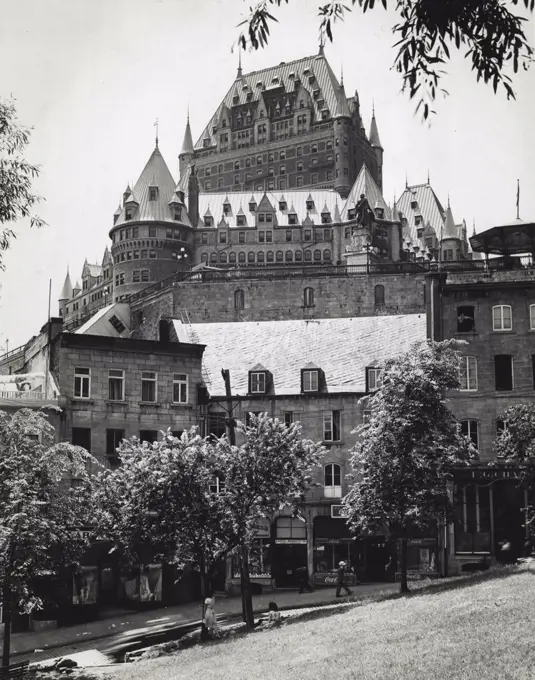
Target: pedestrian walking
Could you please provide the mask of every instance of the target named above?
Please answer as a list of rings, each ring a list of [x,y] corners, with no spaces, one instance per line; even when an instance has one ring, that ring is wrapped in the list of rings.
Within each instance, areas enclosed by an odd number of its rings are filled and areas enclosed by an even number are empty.
[[[346,591],[347,595],[351,595],[352,591],[347,587],[346,582],[346,561],[340,561],[338,570],[337,575],[337,582],[336,597],[341,597],[341,593],[342,587]]]
[[[204,607],[203,626],[208,636],[212,638],[217,638],[219,635],[219,630],[215,610],[215,596],[205,598]]]
[[[298,579],[299,589],[299,594],[303,594],[304,590],[308,590],[308,592],[313,592],[313,588],[310,583],[307,566],[303,566],[296,569]]]

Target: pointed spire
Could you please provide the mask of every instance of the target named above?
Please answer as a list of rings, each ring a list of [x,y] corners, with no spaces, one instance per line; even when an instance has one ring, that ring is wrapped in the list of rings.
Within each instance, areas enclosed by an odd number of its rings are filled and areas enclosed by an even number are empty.
[[[67,268],[67,272],[66,276],[60,295],[59,300],[70,300],[73,296],[73,289],[70,277],[69,268]]]
[[[444,238],[458,238],[458,234],[452,212],[448,195],[448,205],[445,216],[444,223]]]
[[[324,56],[324,44],[325,40],[324,33],[321,29],[320,31],[320,38],[318,56]]]
[[[156,128],[155,133],[155,148],[158,148],[159,140],[159,122],[158,118],[157,118],[154,124],[155,128]]]
[[[237,79],[242,77],[243,73],[242,74],[242,69],[241,50],[241,44],[239,44],[238,47],[239,61],[237,73]]]
[[[473,227],[472,236],[475,236],[476,235],[475,218],[473,218]]]
[[[374,108],[373,109],[371,123],[370,127],[369,140],[372,146],[376,147],[383,148],[380,141]]]
[[[189,111],[189,106],[188,108],[187,122],[185,132],[182,146],[181,155],[188,154],[192,155],[194,152],[191,130],[190,126]]]
[[[430,185],[430,172],[428,167],[427,178],[427,185]]]
[[[408,189],[408,174],[406,171],[406,179],[405,188]]]
[[[339,87],[337,95],[335,110],[333,114],[333,119],[340,118],[351,118],[351,114],[347,100],[343,83],[343,74],[342,77],[342,81]]]

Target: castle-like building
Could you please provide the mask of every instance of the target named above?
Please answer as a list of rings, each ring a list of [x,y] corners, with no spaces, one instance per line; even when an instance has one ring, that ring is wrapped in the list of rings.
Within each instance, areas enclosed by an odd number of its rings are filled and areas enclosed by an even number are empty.
[[[255,278],[269,280],[290,271],[303,270],[306,276],[350,265],[375,266],[406,262],[429,263],[432,259],[460,261],[471,257],[465,224],[456,224],[449,204],[445,210],[429,183],[405,187],[399,199],[389,206],[382,194],[383,149],[374,112],[366,135],[357,93],[347,98],[343,82],[338,82],[321,48],[319,54],[247,74],[238,69],[237,77],[194,145],[189,117],[180,154],[180,177],[174,179],[157,145],[134,186],[126,188],[110,229],[111,248],[106,247],[101,264],[84,263],[81,281],[73,286],[68,272],[60,297],[59,310],[67,325],[79,325],[96,310],[113,302],[125,301],[162,281],[162,290],[197,267],[225,270],[231,278],[232,272],[255,269]],[[188,301],[188,310],[197,305]]]

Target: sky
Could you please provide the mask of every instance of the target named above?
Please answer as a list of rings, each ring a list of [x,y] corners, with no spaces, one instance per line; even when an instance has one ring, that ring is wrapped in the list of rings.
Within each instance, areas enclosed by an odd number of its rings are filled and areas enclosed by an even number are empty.
[[[0,27],[0,97],[14,96],[21,124],[34,127],[26,158],[42,167],[34,189],[46,199],[37,209],[48,225],[38,230],[21,221],[15,225],[18,237],[3,259],[7,270],[0,273],[0,350],[23,344],[46,323],[51,279],[51,315],[57,315],[59,295],[68,266],[73,280],[80,278],[84,261],[101,262],[113,216],[127,183],[135,183],[154,147],[155,123],[158,118],[160,149],[175,178],[188,109],[195,142],[237,75],[238,50],[233,49],[251,0],[35,0],[3,0]],[[413,103],[401,91],[401,79],[392,68],[395,55],[392,27],[397,16],[377,3],[376,9],[363,15],[357,9],[335,28],[334,43],[326,45],[325,53],[335,73],[343,73],[347,95],[358,89],[362,114],[368,128],[373,104],[384,150],[384,196],[389,203],[409,185],[430,181],[443,204],[450,200],[456,222],[466,219],[470,233],[474,220],[477,232],[516,218],[516,179],[521,180],[520,217],[535,220],[535,126],[532,122],[535,108],[535,67],[514,77],[517,101],[509,101],[482,83],[477,83],[468,63],[456,53],[442,82],[450,96],[437,101],[431,123],[422,123]],[[244,73],[318,52],[318,0],[293,0],[279,9],[267,49],[242,54]],[[535,42],[533,19],[526,26],[529,41]]]

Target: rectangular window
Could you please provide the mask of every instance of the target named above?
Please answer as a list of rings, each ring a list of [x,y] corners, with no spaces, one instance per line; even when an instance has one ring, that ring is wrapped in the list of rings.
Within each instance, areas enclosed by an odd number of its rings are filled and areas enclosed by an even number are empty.
[[[141,271],[139,270],[134,270],[133,273],[133,282],[136,283],[140,282],[141,280]]]
[[[266,231],[266,242],[268,243],[272,243],[272,231]]]
[[[75,367],[74,372],[74,398],[89,399],[90,397],[90,368]]]
[[[208,243],[208,235],[206,232],[202,232],[201,235],[201,242],[204,246],[205,245]]]
[[[530,305],[530,330],[535,330],[535,304],[531,304],[533,305]]]
[[[141,273],[141,281],[144,282],[148,282],[150,279],[150,270],[142,270]]]
[[[87,428],[73,427],[71,441],[73,445],[82,447],[91,453],[91,428]]]
[[[140,434],[139,438],[142,443],[145,442],[152,443],[157,442],[158,438],[158,430],[140,430]]]
[[[156,237],[157,235],[157,228],[155,227],[151,227],[150,225],[149,230],[149,237]]]
[[[303,392],[317,392],[319,388],[318,370],[303,370]]]
[[[291,242],[292,240],[292,234],[293,234],[292,230],[286,230],[286,242]]]
[[[188,376],[185,374],[173,374],[173,403],[181,403],[183,404],[188,403]]]
[[[507,305],[498,305],[493,307],[493,331],[508,331],[512,330],[512,310],[511,306]]]
[[[246,237],[245,232],[239,232],[239,243],[241,244],[245,243]]]
[[[294,413],[292,412],[284,412],[283,416],[284,418],[284,423],[286,426],[290,426],[294,421]]]
[[[225,232],[220,232],[219,235],[219,243],[222,244],[226,244],[227,242],[227,233]]]
[[[475,306],[461,306],[457,308],[457,332],[475,332]]]
[[[380,377],[381,371],[377,368],[366,368],[367,374],[366,376],[367,380],[367,391],[370,392],[376,391],[380,386]]]
[[[312,230],[308,229],[305,229],[304,232],[304,241],[311,241],[312,239]]]
[[[371,410],[364,410],[363,413],[363,421],[362,419],[363,425],[367,425],[370,423],[371,417]]]
[[[141,402],[152,403],[157,402],[157,373],[148,371],[142,371],[141,378]]]
[[[125,372],[121,369],[110,369],[108,381],[109,389],[109,401],[124,401],[125,397],[125,391],[124,387],[125,377]]]
[[[265,393],[266,389],[266,376],[265,372],[251,372],[250,377],[251,383],[251,393]]]
[[[513,357],[510,355],[497,355],[494,357],[495,367],[495,389],[498,391],[512,391],[514,386],[513,375]]]
[[[460,386],[460,391],[477,391],[478,387],[477,364],[477,358],[473,356],[463,356],[460,360],[459,374]]]
[[[113,462],[111,463],[112,467],[118,463],[117,456],[117,448],[119,447],[120,443],[125,437],[125,431],[121,429],[106,429],[106,455],[113,459]]]
[[[340,411],[327,411],[323,413],[323,441],[340,441],[340,427],[341,415]]]
[[[463,435],[471,439],[475,447],[478,448],[478,422],[475,420],[462,420],[461,423],[461,430]]]

